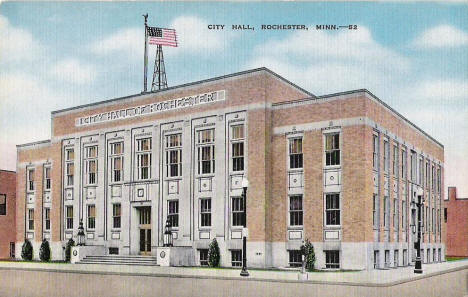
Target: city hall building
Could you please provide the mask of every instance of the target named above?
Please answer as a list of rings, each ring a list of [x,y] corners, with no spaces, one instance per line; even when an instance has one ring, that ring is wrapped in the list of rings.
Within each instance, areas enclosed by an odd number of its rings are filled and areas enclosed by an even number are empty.
[[[220,246],[222,266],[240,266],[242,255],[242,228],[244,211],[241,185],[244,177],[249,181],[246,204],[248,230],[247,255],[249,267],[296,267],[301,263],[300,247],[307,238],[314,244],[318,269],[368,269],[401,267],[414,263],[416,253],[414,244],[418,230],[417,199],[422,196],[424,203],[421,217],[423,262],[428,263],[444,261],[445,222],[441,220],[443,190],[444,146],[365,89],[321,96],[316,96],[265,68],[247,71],[145,93],[74,107],[52,112],[50,140],[18,145],[17,170],[17,221],[16,256],[20,258],[22,245],[26,238],[34,244],[34,257],[38,258],[40,242],[45,239],[51,243],[52,259],[63,259],[66,241],[77,236],[79,222],[83,222],[87,246],[96,246],[96,254],[153,255],[162,244],[166,221],[170,223],[175,247],[186,250],[180,265],[206,265],[209,242],[216,238]]]

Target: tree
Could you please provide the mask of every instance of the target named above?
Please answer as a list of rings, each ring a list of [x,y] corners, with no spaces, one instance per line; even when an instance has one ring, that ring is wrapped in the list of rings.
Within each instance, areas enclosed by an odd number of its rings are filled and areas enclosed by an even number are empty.
[[[26,239],[22,246],[21,258],[22,256],[23,260],[27,260],[31,261],[33,257],[33,248],[31,242],[27,239]]]
[[[40,251],[39,256],[41,260],[42,261],[47,262],[49,261],[51,257],[50,256],[51,253],[49,244],[47,240],[45,239],[44,239],[40,247]]]
[[[307,271],[312,271],[314,270],[315,260],[316,260],[315,257],[314,247],[313,246],[308,239],[306,239],[305,244],[301,246],[301,251],[305,254],[305,258],[306,266]]]
[[[76,245],[75,244],[74,240],[71,238],[70,238],[67,243],[65,251],[65,258],[66,262],[70,262],[71,256],[71,248]]]
[[[209,246],[208,257],[208,263],[210,267],[217,267],[219,266],[220,258],[220,251],[216,238],[214,238],[210,244]]]

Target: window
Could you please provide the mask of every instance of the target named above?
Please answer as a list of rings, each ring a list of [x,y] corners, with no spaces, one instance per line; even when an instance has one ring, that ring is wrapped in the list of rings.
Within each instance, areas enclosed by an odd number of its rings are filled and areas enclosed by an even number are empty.
[[[427,205],[426,208],[425,216],[426,220],[426,230],[428,233],[430,229],[429,224],[430,220],[429,219],[429,209]],[[424,224],[424,214],[422,214],[423,218],[421,219],[423,224]]]
[[[402,225],[401,223],[403,231],[406,231],[406,201],[402,201]]]
[[[170,200],[172,201],[168,201],[168,220],[171,227],[178,227],[179,225],[179,219],[178,221],[179,215],[179,205],[178,200]]]
[[[398,163],[398,147],[399,146],[395,145],[393,147],[393,156],[392,160],[393,164],[393,175],[397,177],[398,177],[398,168],[399,170]]]
[[[407,264],[407,251],[405,248],[403,251],[403,266],[406,266]]]
[[[384,172],[387,173],[389,172],[389,160],[390,154],[389,147],[389,143],[388,139],[385,139],[384,142]]]
[[[51,175],[50,177],[51,172],[51,168],[49,167],[45,167],[45,173],[44,171],[45,181],[45,190],[50,190],[51,188]]]
[[[326,203],[325,207],[326,215],[326,225],[340,225],[340,195],[338,194],[326,194]]]
[[[407,171],[406,169],[407,163],[406,165],[407,161],[407,154],[405,150],[402,150],[402,161],[401,165],[402,169],[402,175],[401,175],[403,179],[406,179],[407,175]]]
[[[208,249],[199,249],[199,252],[200,266],[207,266],[209,265],[208,260],[209,259],[208,254]]]
[[[432,257],[433,255],[432,260],[434,262],[436,262],[436,250],[434,247],[433,252]]]
[[[73,206],[66,206],[66,229],[73,229]]]
[[[28,186],[28,191],[34,191],[35,187],[34,180],[34,176],[35,170],[33,169],[29,169],[27,174]]]
[[[290,165],[290,169],[303,168],[303,164],[302,143],[302,138],[291,138],[289,142],[289,153]]]
[[[448,215],[447,208],[444,208],[444,223],[447,223],[447,219]]]
[[[45,215],[45,230],[50,230],[50,208],[46,208],[44,209]]]
[[[419,159],[419,164],[418,168],[419,172],[418,177],[418,184],[422,186],[424,182],[424,170],[423,163],[424,165],[423,159]]]
[[[398,267],[399,253],[399,251],[398,250],[394,250],[394,262],[393,267]]]
[[[242,265],[242,250],[231,250],[231,263],[232,267],[241,267]]]
[[[209,198],[205,198],[200,200],[200,226],[203,227],[207,227],[211,226],[211,199]]]
[[[6,194],[0,194],[0,215],[6,215]]]
[[[325,251],[326,259],[325,267],[327,268],[338,269],[340,265],[339,255],[339,251],[337,250],[333,250],[329,251]]]
[[[378,200],[378,196],[377,194],[373,194],[373,224],[374,228],[378,228],[379,225],[377,213]]]
[[[290,226],[302,226],[303,224],[303,210],[302,199],[302,195],[295,195],[289,197],[289,208]]]
[[[151,171],[152,157],[151,148],[152,150],[151,142],[151,138],[137,139],[136,157],[137,161],[137,180],[145,180],[151,178]]]
[[[215,157],[214,134],[214,129],[204,130],[198,131],[197,143],[198,147],[197,146],[198,156],[198,174],[210,174],[215,172]]]
[[[438,232],[440,236],[441,230],[441,226],[440,213],[440,209],[438,209],[437,212],[437,220]]]
[[[432,185],[432,189],[434,192],[436,184],[435,183],[435,172],[434,165],[432,165],[431,169]]]
[[[432,208],[432,214],[431,212],[432,218],[432,232],[435,233],[436,231],[436,223],[435,210],[436,209]]]
[[[235,171],[243,171],[244,169],[244,125],[242,124],[240,125],[236,125],[231,127],[232,131],[232,140],[231,138],[232,144],[232,170]]]
[[[411,162],[410,172],[411,174],[411,181],[414,183],[416,183],[417,171],[417,159],[416,152],[412,151],[411,152],[410,160]]]
[[[374,269],[380,268],[379,267],[379,252],[378,250],[374,250]]]
[[[119,253],[119,248],[115,247],[109,247],[108,250],[109,255],[118,255]]]
[[[289,266],[292,267],[301,267],[302,265],[302,252],[299,250],[290,250],[289,253]]]
[[[393,208],[393,226],[395,230],[398,230],[398,203],[397,199],[394,199]]]
[[[10,242],[10,258],[13,258],[14,260],[15,256],[15,244],[14,242]]]
[[[243,226],[244,220],[244,211],[243,198],[241,197],[233,197],[232,200],[232,226]]]
[[[326,166],[339,165],[340,165],[340,149],[339,134],[331,134],[325,136],[326,138],[325,155],[326,153]]]
[[[182,134],[174,134],[166,136],[166,167],[167,173],[166,173],[168,177],[176,177],[181,176],[182,172],[182,143],[181,138]]]
[[[385,257],[384,262],[384,266],[385,268],[389,268],[390,266],[390,252],[389,250],[385,250],[384,259]]]
[[[384,196],[384,206],[383,204],[384,212],[384,220],[383,224],[385,228],[388,228],[389,226],[388,222],[390,217],[389,216],[389,210],[390,210],[389,200],[388,196]]]
[[[378,135],[374,134],[373,135],[373,168],[374,170],[378,170],[379,165],[378,164],[378,154],[379,144]]]
[[[123,179],[122,169],[123,165],[123,142],[115,142],[110,144],[110,153],[111,175],[111,181],[114,182],[121,182]]]
[[[33,231],[34,229],[34,209],[28,209],[28,230]]]
[[[89,146],[85,148],[86,153],[85,156],[85,167],[87,175],[87,181],[86,179],[87,184],[96,184],[97,180],[96,181],[97,173],[97,163],[98,147],[96,146]]]
[[[73,186],[74,182],[74,150],[72,149],[66,149],[65,152],[65,157],[66,165],[65,163],[66,173],[66,185],[69,186]]]
[[[117,204],[113,204],[113,228],[121,228],[121,204],[119,203],[115,203]]]
[[[426,167],[425,171],[426,177],[426,188],[429,188],[430,186],[430,167],[428,162],[427,161],[425,167]]]
[[[95,229],[95,205],[88,205],[87,208],[87,229]]]
[[[440,194],[441,192],[441,171],[440,166],[437,170],[437,193]]]

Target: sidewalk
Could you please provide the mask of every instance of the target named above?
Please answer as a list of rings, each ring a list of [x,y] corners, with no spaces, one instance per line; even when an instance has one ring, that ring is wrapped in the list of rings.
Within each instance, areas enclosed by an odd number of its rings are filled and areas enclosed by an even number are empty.
[[[415,274],[413,271],[414,267],[408,267],[395,269],[348,272],[316,272],[308,273],[308,280],[298,280],[299,275],[299,271],[289,271],[249,270],[250,277],[240,277],[240,269],[221,269],[190,267],[170,267],[148,266],[111,265],[93,264],[84,264],[17,262],[0,262],[0,270],[19,270],[87,274],[118,275],[156,277],[188,278],[215,279],[257,281],[314,283],[317,284],[329,284],[380,287],[391,286],[446,273],[461,270],[468,269],[468,260],[461,260],[457,261],[429,264],[423,264],[423,274]]]

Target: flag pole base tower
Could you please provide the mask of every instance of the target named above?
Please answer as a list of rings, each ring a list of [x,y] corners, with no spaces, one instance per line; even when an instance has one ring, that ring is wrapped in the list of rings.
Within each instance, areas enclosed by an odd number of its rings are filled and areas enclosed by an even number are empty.
[[[162,45],[158,45],[156,51],[155,61],[154,68],[152,85],[151,90],[153,92],[159,90],[165,89],[169,86],[167,86],[166,71],[165,73],[164,59],[162,47]]]

